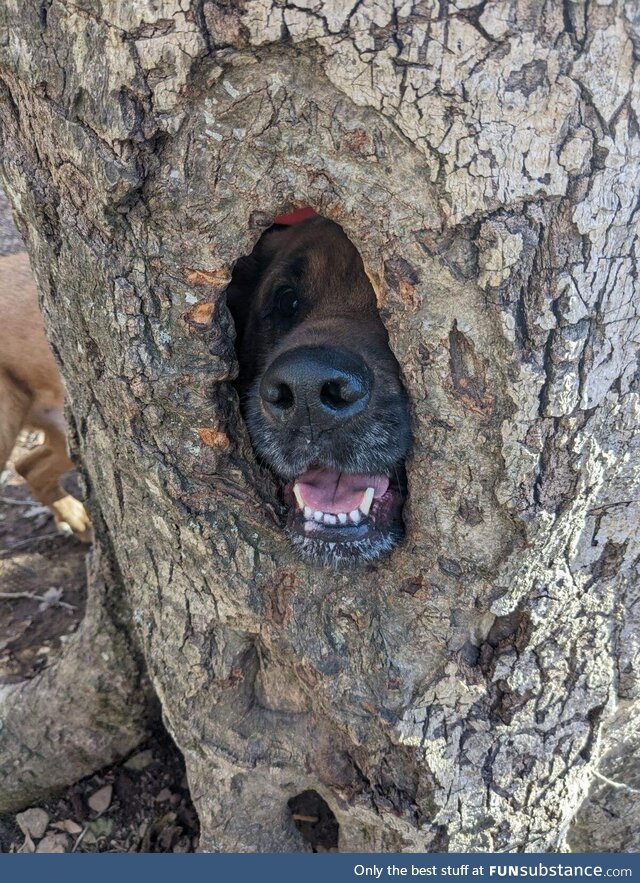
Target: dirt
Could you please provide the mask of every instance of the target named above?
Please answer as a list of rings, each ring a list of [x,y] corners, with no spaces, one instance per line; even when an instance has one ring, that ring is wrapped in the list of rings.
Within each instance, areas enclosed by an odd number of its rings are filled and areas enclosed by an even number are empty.
[[[15,472],[14,464],[40,441],[34,433],[25,438],[15,448],[8,466],[0,480],[0,685],[9,684],[33,676],[48,664],[49,657],[56,654],[83,617],[86,590],[85,565],[86,547],[74,539],[58,534],[49,510],[34,502],[25,483]],[[78,494],[72,475],[66,479],[67,488]]]
[[[184,853],[197,851],[198,841],[198,820],[190,799],[181,758],[166,734],[158,733],[142,746],[123,764],[111,767],[81,781],[69,788],[57,799],[39,803],[37,807],[47,812],[48,822],[44,835],[38,838],[29,836],[20,828],[21,814],[0,816],[0,850],[4,852],[65,852],[94,853],[99,852]],[[93,797],[106,795],[109,802],[105,809],[92,809]]]

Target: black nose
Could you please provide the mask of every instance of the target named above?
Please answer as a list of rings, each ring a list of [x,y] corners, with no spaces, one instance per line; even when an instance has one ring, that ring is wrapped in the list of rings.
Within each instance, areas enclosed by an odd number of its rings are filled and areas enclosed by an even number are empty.
[[[264,373],[260,386],[260,393],[265,411],[277,421],[295,424],[310,423],[320,429],[329,429],[362,411],[369,401],[373,379],[370,369],[358,355],[342,349],[322,346],[307,347],[293,349],[278,356]]]

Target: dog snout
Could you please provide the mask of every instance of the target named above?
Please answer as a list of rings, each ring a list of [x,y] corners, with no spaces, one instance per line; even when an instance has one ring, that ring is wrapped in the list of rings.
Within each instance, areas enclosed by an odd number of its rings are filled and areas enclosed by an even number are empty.
[[[370,399],[373,383],[372,373],[364,360],[356,354],[340,348],[324,346],[313,347],[303,346],[288,351],[278,356],[265,371],[260,386],[260,394],[264,410],[272,420],[294,426],[310,423],[314,429],[325,430],[335,428],[364,410]]]

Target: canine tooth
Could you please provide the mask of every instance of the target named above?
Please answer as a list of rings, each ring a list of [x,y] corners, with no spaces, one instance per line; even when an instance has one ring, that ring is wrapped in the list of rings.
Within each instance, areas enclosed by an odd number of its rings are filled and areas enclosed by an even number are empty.
[[[332,542],[331,542],[327,544],[330,550],[332,550],[334,549],[336,544]]]
[[[335,515],[329,514],[324,514],[323,520],[325,524],[331,525],[335,525],[337,523],[337,519]]]
[[[304,510],[305,506],[303,498],[299,487],[296,482],[293,487],[293,492],[297,502],[300,510]]]
[[[337,517],[340,524],[346,524],[348,519],[348,517],[346,513],[339,513]]]
[[[363,515],[368,516],[373,500],[374,496],[374,488],[370,487],[366,489],[359,507]]]
[[[323,513],[320,511],[315,511],[313,516],[314,520],[318,522],[322,522],[323,520]]]
[[[354,509],[353,511],[349,513],[349,517],[352,522],[356,524],[360,523],[361,517],[361,513],[359,509]]]
[[[310,507],[306,506],[304,506],[304,516],[306,520],[313,520],[314,516],[314,512]]]

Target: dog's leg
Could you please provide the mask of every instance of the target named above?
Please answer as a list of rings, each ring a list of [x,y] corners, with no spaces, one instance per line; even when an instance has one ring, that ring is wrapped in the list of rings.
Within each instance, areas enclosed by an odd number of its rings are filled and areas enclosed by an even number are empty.
[[[63,489],[60,483],[61,476],[74,467],[68,456],[64,427],[64,418],[58,409],[40,409],[36,407],[31,410],[28,416],[28,424],[45,431],[45,442],[16,465],[16,469],[29,485],[34,498],[51,509],[58,529],[63,532],[75,534],[82,541],[91,543],[91,524],[83,504]]]

